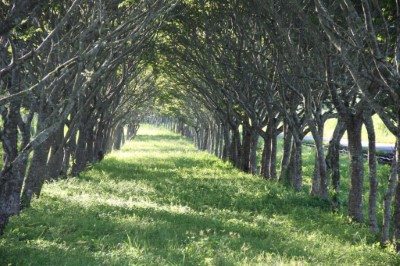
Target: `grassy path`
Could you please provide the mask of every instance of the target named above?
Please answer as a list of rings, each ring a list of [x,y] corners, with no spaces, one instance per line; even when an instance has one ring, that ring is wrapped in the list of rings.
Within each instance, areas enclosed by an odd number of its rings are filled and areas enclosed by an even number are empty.
[[[358,265],[400,265],[397,257],[373,245],[375,237],[369,235],[366,229],[349,225],[344,217],[331,214],[329,205],[324,202],[311,198],[305,193],[295,193],[277,184],[262,181],[258,178],[241,173],[210,155],[195,150],[189,142],[165,130],[143,126],[134,142],[127,143],[122,151],[109,154],[105,160],[77,178],[48,183],[45,187],[42,197],[34,202],[32,207],[11,221],[4,236],[0,237],[0,265]]]

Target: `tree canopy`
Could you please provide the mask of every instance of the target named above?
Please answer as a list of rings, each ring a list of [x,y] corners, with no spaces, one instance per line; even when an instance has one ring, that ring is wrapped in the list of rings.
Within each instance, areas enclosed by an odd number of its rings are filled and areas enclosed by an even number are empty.
[[[246,172],[282,182],[300,191],[303,186],[302,161],[302,141],[310,133],[315,141],[315,167],[310,194],[332,202],[333,210],[340,207],[339,143],[344,131],[348,132],[350,191],[347,197],[348,216],[355,222],[364,222],[363,195],[365,174],[361,134],[362,125],[366,125],[369,140],[368,177],[369,181],[368,222],[371,231],[378,232],[381,228],[376,216],[377,194],[375,135],[372,116],[377,114],[400,144],[400,7],[398,1],[250,0],[193,1],[189,0],[103,0],[33,1],[0,1],[0,89],[1,137],[3,152],[3,164],[0,176],[0,231],[11,216],[19,213],[22,207],[28,207],[33,196],[39,196],[44,181],[70,175],[78,175],[91,163],[101,160],[106,152],[119,149],[126,136],[132,138],[144,117],[155,116],[157,121],[172,124],[178,131],[194,140],[198,148],[211,152]],[[394,242],[399,251],[400,227],[400,145],[397,144],[383,204],[385,212],[382,224],[382,243],[390,241],[390,224],[394,214]],[[324,123],[333,118],[339,120],[326,152],[323,145]],[[283,135],[283,151],[278,170],[278,135]],[[259,136],[263,142],[261,161],[257,159]]]

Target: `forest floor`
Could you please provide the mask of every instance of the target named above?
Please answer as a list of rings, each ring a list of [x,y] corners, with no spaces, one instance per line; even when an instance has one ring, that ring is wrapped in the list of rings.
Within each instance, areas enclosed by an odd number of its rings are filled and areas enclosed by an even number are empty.
[[[79,177],[50,182],[45,185],[41,198],[34,201],[31,208],[24,210],[20,216],[12,218],[4,235],[0,237],[0,265],[400,265],[400,258],[390,249],[380,249],[377,236],[369,233],[366,226],[350,224],[344,214],[332,214],[329,203],[309,196],[307,188],[297,193],[277,183],[239,172],[230,165],[209,154],[197,150],[185,139],[164,129],[142,126],[136,139],[125,144],[122,150],[106,156],[105,160],[95,165]]]

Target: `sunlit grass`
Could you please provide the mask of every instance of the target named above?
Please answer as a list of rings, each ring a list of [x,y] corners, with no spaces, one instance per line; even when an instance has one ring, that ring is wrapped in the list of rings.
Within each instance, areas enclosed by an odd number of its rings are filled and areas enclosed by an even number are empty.
[[[377,143],[381,143],[394,144],[396,141],[395,137],[386,127],[383,122],[379,117],[378,115],[375,115],[372,117],[375,129],[376,137],[376,141]],[[330,139],[333,134],[335,127],[337,123],[337,119],[329,119],[325,124],[324,137]],[[368,141],[368,137],[366,129],[364,125],[363,124],[362,131],[362,140],[364,141]],[[346,131],[342,139],[348,139]]]
[[[297,194],[275,182],[266,182],[257,177],[242,173],[211,155],[198,151],[187,140],[166,130],[143,126],[135,140],[126,144],[121,151],[107,155],[104,161],[96,165],[79,177],[46,184],[41,198],[34,201],[31,208],[25,211],[18,217],[13,217],[0,241],[0,265],[230,265],[395,265],[400,263],[397,257],[388,250],[383,250],[373,244],[378,241],[364,226],[350,225],[343,214],[331,214],[329,203],[309,196],[307,189]],[[304,169],[306,176],[311,173],[307,164]]]

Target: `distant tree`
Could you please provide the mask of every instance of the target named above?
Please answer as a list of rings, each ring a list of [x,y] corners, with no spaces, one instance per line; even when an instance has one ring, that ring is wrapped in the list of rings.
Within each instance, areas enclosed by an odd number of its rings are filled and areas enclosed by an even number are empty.
[[[140,61],[143,48],[154,35],[160,22],[175,4],[174,1],[150,0],[138,3],[127,1],[86,1],[17,1],[11,5],[2,3],[8,9],[0,16],[8,24],[1,28],[0,40],[1,44],[0,89],[5,97],[0,99],[0,105],[3,126],[1,130],[4,163],[0,176],[0,231],[2,231],[10,216],[19,213],[21,202],[21,193],[23,185],[22,202],[27,207],[33,194],[39,195],[44,181],[49,178],[56,178],[61,174],[66,173],[69,166],[70,156],[78,166],[73,169],[75,173],[83,170],[85,165],[94,158],[94,129],[97,123],[96,116],[104,105],[96,101],[102,88],[109,85],[106,79],[117,73],[121,65],[127,64],[136,65]],[[120,104],[131,80],[141,73],[133,71],[131,77],[123,79],[115,94],[110,94],[110,101]],[[28,132],[33,118],[36,113],[37,117],[36,135],[31,141]],[[28,158],[32,151],[34,152],[27,175],[25,171]],[[21,114],[23,108],[29,113],[25,119]],[[37,7],[32,12],[28,10],[34,3]],[[20,131],[24,142],[18,142]],[[114,116],[113,119],[121,119],[126,116]],[[64,134],[64,125],[68,125],[68,131]],[[19,5],[27,2],[26,8]],[[19,12],[15,17],[10,15]],[[79,137],[76,144],[78,131]]]

